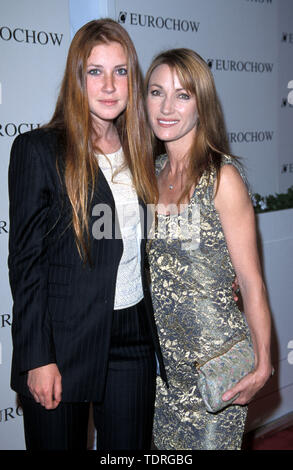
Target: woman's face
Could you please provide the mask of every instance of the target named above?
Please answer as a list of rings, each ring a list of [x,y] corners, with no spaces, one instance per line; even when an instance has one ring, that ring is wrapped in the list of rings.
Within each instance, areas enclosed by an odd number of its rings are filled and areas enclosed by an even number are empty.
[[[147,108],[150,124],[154,133],[158,138],[166,143],[170,143],[176,141],[189,147],[195,137],[198,114],[195,96],[191,94],[184,89],[179,81],[176,71],[171,69],[168,65],[162,64],[155,68],[150,77],[147,96]]]
[[[127,57],[122,46],[117,42],[111,42],[107,44],[99,44],[93,48],[87,62],[87,93],[90,112],[94,122],[101,125],[111,122],[121,114],[126,109],[128,98],[128,84],[127,61]]]

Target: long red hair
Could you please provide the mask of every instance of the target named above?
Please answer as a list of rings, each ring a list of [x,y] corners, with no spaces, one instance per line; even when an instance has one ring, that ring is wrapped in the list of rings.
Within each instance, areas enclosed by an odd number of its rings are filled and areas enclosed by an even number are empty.
[[[96,182],[98,171],[98,162],[93,153],[98,150],[93,144],[94,132],[90,115],[87,93],[86,80],[87,60],[93,48],[97,45],[112,42],[117,42],[121,44],[126,54],[128,62],[128,103],[126,109],[117,119],[115,123],[119,134],[126,162],[131,172],[134,186],[139,197],[147,203],[154,203],[157,197],[156,180],[153,165],[153,158],[150,132],[148,127],[143,94],[143,84],[136,51],[132,41],[125,29],[114,20],[105,18],[91,21],[83,26],[75,35],[70,46],[64,75],[54,114],[47,127],[62,129],[64,138],[64,158],[65,166],[64,177],[66,189],[72,208],[72,222],[78,250],[80,255],[84,261],[89,260],[89,245],[90,241],[89,226],[89,208]]]

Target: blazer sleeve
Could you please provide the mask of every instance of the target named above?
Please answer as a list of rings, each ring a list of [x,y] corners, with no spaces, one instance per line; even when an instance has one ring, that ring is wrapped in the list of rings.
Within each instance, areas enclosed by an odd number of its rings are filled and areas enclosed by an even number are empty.
[[[44,162],[46,157],[44,148],[40,144],[40,140],[33,138],[30,132],[19,136],[15,140],[12,147],[9,168],[9,197],[10,205],[9,210],[10,218],[9,251],[8,263],[10,284],[13,300],[13,311],[12,334],[14,354],[20,371],[24,372],[56,361],[49,314],[47,303],[47,289],[48,267],[46,248],[47,216],[49,208],[50,196]]]

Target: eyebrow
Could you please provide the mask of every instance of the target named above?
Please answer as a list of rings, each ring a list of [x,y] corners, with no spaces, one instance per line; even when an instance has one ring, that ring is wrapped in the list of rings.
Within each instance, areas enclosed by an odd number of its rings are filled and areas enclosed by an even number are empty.
[[[155,86],[161,89],[165,88],[164,87],[158,84],[154,83],[150,83],[149,86],[152,87],[150,86]],[[188,91],[184,88],[179,88],[175,89],[176,92],[181,91]]]
[[[87,65],[88,67],[92,66],[97,67],[104,68],[104,66],[100,64],[97,64],[91,63]],[[128,67],[127,66],[127,64],[117,64],[119,65],[115,65],[114,68]]]

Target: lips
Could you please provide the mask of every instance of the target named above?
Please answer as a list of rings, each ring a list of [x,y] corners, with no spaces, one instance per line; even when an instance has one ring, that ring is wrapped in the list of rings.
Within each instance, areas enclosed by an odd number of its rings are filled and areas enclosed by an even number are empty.
[[[176,120],[169,120],[161,119],[157,119],[158,124],[162,127],[171,127],[175,125],[180,121]]]
[[[118,102],[118,100],[99,100],[99,101],[102,105],[109,106],[113,106],[117,104]]]

